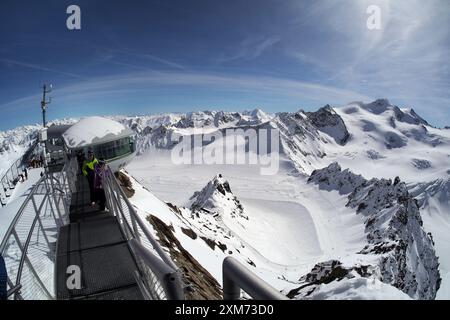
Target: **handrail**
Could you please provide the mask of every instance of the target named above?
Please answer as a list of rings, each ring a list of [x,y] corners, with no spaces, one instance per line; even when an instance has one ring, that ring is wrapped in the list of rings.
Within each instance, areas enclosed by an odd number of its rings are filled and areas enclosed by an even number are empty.
[[[183,288],[179,273],[165,263],[159,258],[154,255],[146,248],[135,239],[130,240],[130,245],[133,251],[149,266],[151,270],[161,282],[164,286],[167,297],[170,300],[184,300]]]
[[[18,293],[19,293],[22,287],[22,285],[16,285],[14,286],[7,291],[6,297],[9,298],[9,297]]]
[[[156,240],[149,230],[148,231],[147,225],[137,213],[134,207],[130,202],[125,194],[123,190],[120,186],[117,180],[109,167],[108,166],[106,177],[113,177],[112,181],[114,185],[110,187],[119,192],[122,200],[125,202],[128,208],[133,219],[135,219],[145,236],[152,245],[155,250],[163,261],[167,264],[174,269],[179,269],[168,256],[164,250]],[[137,234],[133,235],[138,238],[141,237]]]
[[[11,185],[13,184],[15,175],[17,178],[22,171],[22,167],[27,164],[24,163],[28,160],[30,156],[34,151],[38,145],[38,141],[36,139],[31,145],[27,151],[21,156],[15,160],[11,166],[6,170],[0,180],[1,187],[0,194],[4,194],[5,201],[7,200],[8,196],[5,190],[6,188],[5,183],[10,190],[15,188],[15,184]],[[4,206],[8,203],[3,203],[2,200],[0,205]],[[19,173],[19,169],[21,170]],[[11,175],[11,177],[8,176]],[[9,179],[12,178],[12,180]]]
[[[125,194],[111,169],[107,166],[104,173],[103,186],[109,210],[115,214],[119,219],[119,224],[124,235],[128,238],[130,246],[135,255],[135,259],[141,261],[140,268],[142,280],[147,283],[148,291],[153,292],[153,298],[161,298],[161,296],[154,287],[158,287],[162,285],[164,289],[165,298],[172,299],[184,299],[184,296],[181,278],[181,271],[170,258],[149,230],[148,225],[138,213]],[[146,277],[146,271],[149,271],[150,275]],[[151,253],[152,249],[156,254]],[[143,245],[147,241],[147,246]]]
[[[243,290],[253,298],[259,300],[287,300],[287,297],[283,295],[263,280],[250,271],[235,259],[229,256],[224,259],[223,264],[223,298],[226,300],[236,300],[240,299],[241,293],[241,289]]]
[[[28,204],[31,198],[36,192],[36,191],[42,183],[45,177],[41,177],[38,181],[32,188],[32,189],[25,199],[23,203],[21,205],[11,223],[5,235],[0,244],[0,252],[4,251],[8,240],[8,236],[12,233],[18,222],[21,217],[21,213],[25,210],[24,209]]]
[[[67,204],[71,197],[71,193],[69,177],[72,171],[76,169],[74,161],[66,161],[62,171],[57,173],[46,172],[32,188],[21,205],[0,244],[0,253],[3,257],[8,270],[8,295],[15,299],[54,299],[54,277],[50,276],[54,269],[56,253],[55,246],[58,230],[67,219],[69,210]]]

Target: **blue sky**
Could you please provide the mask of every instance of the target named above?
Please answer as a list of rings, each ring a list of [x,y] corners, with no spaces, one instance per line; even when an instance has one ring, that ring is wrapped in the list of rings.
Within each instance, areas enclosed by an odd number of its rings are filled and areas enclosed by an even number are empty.
[[[450,125],[450,0],[341,0],[270,0],[179,0],[137,0],[123,1],[47,0],[43,1],[1,0],[0,8],[0,131],[20,125],[40,122],[41,85],[45,82],[53,83],[52,101],[48,110],[48,119],[89,115],[126,114],[130,115],[215,109],[242,110],[258,107],[270,112],[316,109],[328,103],[336,106],[355,101],[368,101],[383,97],[402,107],[412,107],[428,121],[439,126]],[[69,31],[66,27],[66,7],[75,3],[81,7],[81,30]],[[368,6],[373,4],[381,8],[381,30],[369,30],[366,25]]]

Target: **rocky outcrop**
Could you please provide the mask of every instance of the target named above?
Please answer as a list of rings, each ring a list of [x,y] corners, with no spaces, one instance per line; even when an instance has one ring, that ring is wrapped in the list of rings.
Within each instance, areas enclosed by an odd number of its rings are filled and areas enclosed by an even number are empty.
[[[327,140],[321,137],[317,128],[311,124],[304,112],[301,111],[293,113],[289,113],[285,112],[277,114],[275,118],[270,123],[279,130],[281,149],[293,162],[299,172],[308,174],[313,168],[312,161],[325,157],[326,155],[324,151],[323,144],[327,143]]]
[[[233,195],[228,181],[224,180],[221,174],[217,174],[201,191],[196,191],[190,199],[190,208],[193,213],[206,213],[214,215],[220,215],[227,214],[232,217],[239,217],[248,219],[248,216],[244,213],[244,209],[237,197]]]
[[[329,167],[314,171],[309,178],[309,182],[318,184],[320,188],[330,190],[337,190],[342,194],[348,194],[348,201],[347,206],[355,209],[356,213],[364,216],[367,244],[356,254],[359,261],[367,261],[371,268],[365,267],[365,273],[357,272],[362,276],[372,276],[399,289],[415,299],[434,299],[441,283],[439,265],[431,236],[425,232],[419,209],[419,202],[409,194],[406,184],[397,177],[394,181],[385,179],[376,179],[368,180],[347,170],[343,171],[337,163],[333,163]],[[329,277],[314,277],[315,269],[300,281],[305,283],[296,292],[306,294],[301,288],[308,287],[314,291],[314,285],[325,283]],[[344,275],[361,266],[346,266],[347,273],[337,268],[341,262],[334,263],[327,269],[320,264],[316,267],[326,274],[337,274]]]
[[[319,130],[325,133],[333,138],[337,143],[344,146],[349,139],[350,135],[344,122],[340,116],[333,110],[331,106],[327,105],[315,112],[310,112],[306,113],[308,120]]]
[[[130,179],[127,174],[122,173],[124,172],[118,171],[120,172],[115,172],[114,174],[117,179],[118,180],[121,187],[127,197],[127,198],[131,198],[135,194],[135,190],[133,189],[131,180]]]
[[[345,278],[350,279],[359,276],[364,277],[368,275],[369,266],[355,266],[351,268],[345,267],[339,260],[332,260],[324,262],[316,264],[310,272],[299,279],[299,282],[303,284],[299,287],[290,291],[287,295],[290,298],[294,298],[297,296],[308,297],[315,291],[317,287],[323,284],[328,284],[334,281],[340,281]]]
[[[360,175],[355,174],[347,169],[343,171],[338,163],[334,162],[327,167],[323,169],[314,170],[308,179],[308,183],[314,183],[319,185],[319,188],[330,191],[333,190],[337,190],[341,194],[347,194],[351,192],[364,183],[365,179]]]
[[[178,267],[182,270],[186,299],[191,300],[207,300],[222,299],[222,291],[220,285],[208,271],[185,249],[175,235],[172,226],[165,223],[154,215],[149,215],[147,219],[154,229],[161,245],[169,250],[170,257]]]

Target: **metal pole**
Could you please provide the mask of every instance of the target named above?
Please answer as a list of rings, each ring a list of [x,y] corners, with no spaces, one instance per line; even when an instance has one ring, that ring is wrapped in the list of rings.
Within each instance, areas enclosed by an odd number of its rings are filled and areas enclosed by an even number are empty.
[[[239,300],[241,295],[241,288],[237,285],[238,284],[232,280],[228,275],[228,271],[225,263],[226,259],[225,259],[222,266],[223,270],[222,269],[223,293],[223,299],[226,300]]]
[[[140,244],[141,242],[140,235],[137,224],[135,218],[133,214],[131,214],[131,210],[132,209],[128,208],[130,212],[130,216],[132,224],[133,229],[135,234],[135,238]]]
[[[55,211],[52,204],[52,200],[51,200],[53,197],[53,200],[55,204],[57,213],[58,213],[59,221],[61,221],[62,220],[61,215],[60,209],[56,202],[55,198],[56,198],[55,192],[52,188],[51,191],[50,190],[49,195],[51,192],[52,196],[52,198],[50,198],[49,196],[49,200],[48,202],[52,213],[56,221],[55,212]],[[48,187],[46,179],[45,178],[44,182],[46,185]],[[49,190],[48,188],[47,190]]]
[[[16,286],[20,284],[21,276],[24,262],[26,262],[30,269],[30,270],[36,278],[39,284],[40,284],[44,291],[47,296],[51,299],[53,299],[52,295],[50,293],[47,289],[38,275],[31,262],[28,258],[27,253],[26,253],[29,241],[31,234],[29,236],[25,244],[25,248],[21,243],[20,240],[15,230],[13,232],[13,236],[14,236],[21,251],[22,251],[22,255],[17,275],[16,282]],[[33,229],[36,221],[36,220],[33,223],[32,227]]]
[[[131,248],[134,253],[140,257],[155,275],[162,284],[165,290],[168,300],[184,300],[184,292],[180,274],[169,266],[162,260],[153,254],[147,249],[139,243],[136,239],[132,239],[129,243]]]
[[[11,190],[12,189],[11,184],[11,182],[8,176],[8,174],[10,171],[10,169],[8,169],[5,176],[6,176],[6,179],[8,183],[8,188]]]
[[[42,109],[43,123],[44,128],[46,125],[46,110],[44,105],[44,108]],[[45,92],[44,94],[44,100],[45,98]]]
[[[41,102],[42,115],[43,123],[43,127],[46,127],[46,106],[51,102],[46,100],[46,94],[50,92],[51,91],[47,89],[47,85],[45,84],[44,83],[43,90],[43,98]]]
[[[50,243],[46,233],[42,222],[40,216],[40,211],[37,207],[34,197],[33,195],[31,198],[33,206],[36,212],[38,220],[38,222],[42,230],[42,231],[44,238],[46,241],[49,249],[51,249]],[[42,204],[45,200],[45,196],[42,202]],[[43,206],[39,207],[42,208],[42,207]]]
[[[223,298],[226,300],[238,300],[240,297],[240,290],[241,288],[247,293],[255,299],[262,300],[287,300],[287,297],[282,294],[263,280],[250,271],[235,259],[229,256],[223,260]]]

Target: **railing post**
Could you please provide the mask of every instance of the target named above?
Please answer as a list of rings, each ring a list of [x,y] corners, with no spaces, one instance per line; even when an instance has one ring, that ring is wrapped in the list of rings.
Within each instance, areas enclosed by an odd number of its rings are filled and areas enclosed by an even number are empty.
[[[239,299],[241,289],[248,293],[252,298],[260,300],[286,300],[287,298],[278,291],[245,267],[235,259],[229,256],[223,260],[223,295],[224,299],[231,300]]]
[[[18,162],[16,162],[20,160],[20,158],[16,161],[15,165],[17,173],[17,175],[18,177],[21,173],[19,170]]]
[[[130,218],[132,223],[133,231],[134,231],[136,240],[140,243],[141,243],[140,235],[139,232],[137,224],[135,218],[131,212],[130,213]],[[130,208],[129,209],[130,211]]]
[[[50,194],[51,192],[53,200],[55,204],[57,213],[58,213],[59,221],[62,221],[62,217],[59,206],[56,200],[55,190],[53,185],[53,181],[51,181],[51,187],[49,188],[47,180],[47,177],[45,177],[44,182],[45,186],[46,184],[47,193]],[[55,212],[53,208],[52,202],[50,196],[48,202],[50,206],[53,216],[55,217]]]
[[[8,176],[8,174],[10,171],[10,170],[9,168],[6,172],[5,177],[6,175],[6,179],[8,183],[8,187],[11,191],[12,188],[11,187],[11,182]]]
[[[113,199],[115,202],[118,209],[117,215],[121,217],[122,221],[123,219],[123,224],[126,225],[127,229],[127,230],[130,234],[131,238],[132,237],[134,236],[132,230],[124,213],[124,212],[120,202],[119,204],[120,198],[119,199],[120,193],[117,193],[117,197],[113,197]],[[130,219],[131,217],[131,212],[130,214]],[[119,214],[120,212],[120,215]]]
[[[50,243],[46,233],[42,222],[40,216],[40,210],[37,206],[34,197],[34,195],[32,195],[31,200],[37,216],[38,222],[42,230],[43,234],[49,249],[51,249]],[[42,202],[46,201],[46,195],[42,201]]]
[[[113,207],[113,212],[119,219],[123,219],[123,218],[120,214],[117,201],[116,202],[116,197],[113,189],[111,187],[110,190],[110,195]]]
[[[228,266],[226,262],[226,258],[223,263],[222,267],[223,295],[223,299],[226,300],[239,300],[241,295],[241,290],[239,286],[229,277],[228,272]]]
[[[16,280],[16,286],[21,285],[20,281],[24,262],[27,263],[28,266],[38,282],[43,289],[46,295],[51,299],[53,299],[52,295],[50,293],[45,286],[34,268],[31,262],[28,258],[27,253],[24,247],[21,243],[19,238],[15,230],[13,230],[13,235],[22,253],[22,255]]]
[[[179,273],[167,264],[161,259],[153,254],[135,239],[132,239],[129,243],[130,246],[135,255],[137,255],[142,260],[143,264],[149,268],[156,278],[162,285],[166,294],[166,297],[170,300],[184,300],[184,292],[181,277]]]

